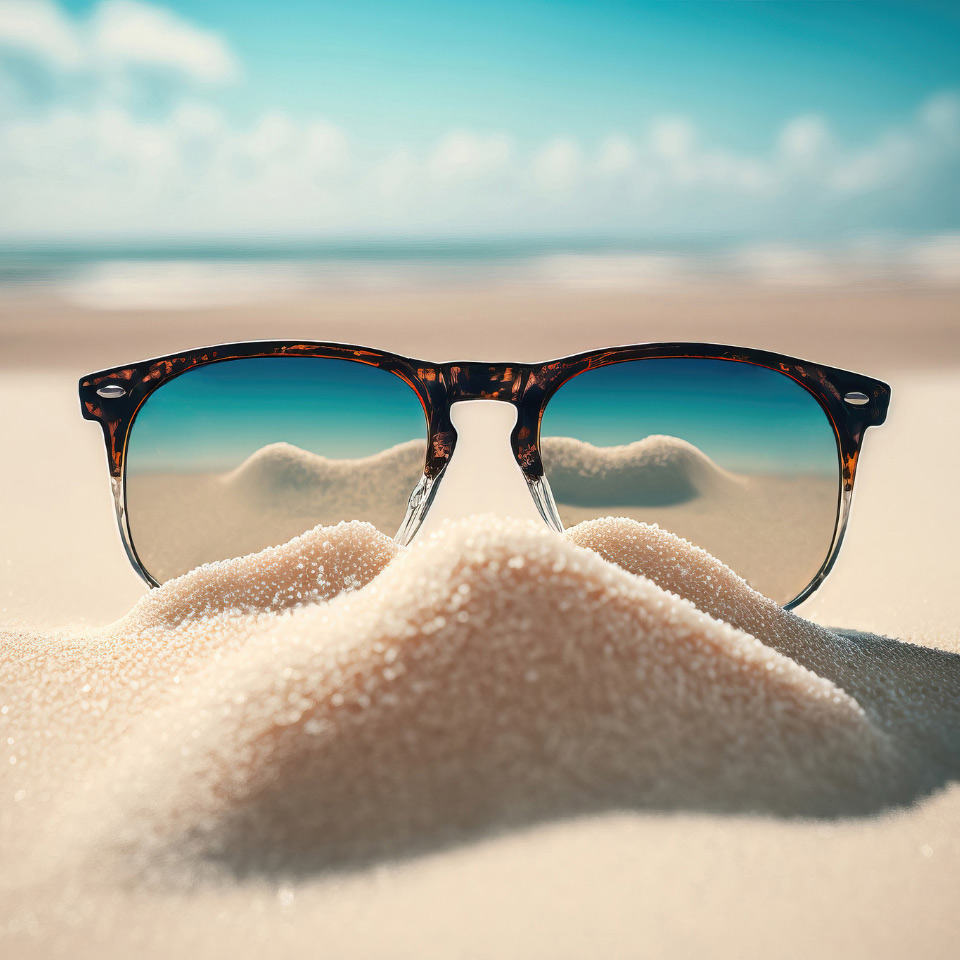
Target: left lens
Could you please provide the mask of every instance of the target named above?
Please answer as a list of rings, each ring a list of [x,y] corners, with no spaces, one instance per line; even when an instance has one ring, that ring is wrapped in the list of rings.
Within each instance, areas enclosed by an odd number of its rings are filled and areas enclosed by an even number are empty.
[[[814,580],[831,551],[837,524],[841,490],[839,453],[833,425],[815,397],[786,374],[746,362],[696,358],[652,358],[610,364],[585,371],[561,386],[546,407],[541,426],[540,446],[546,476],[564,526],[605,515],[623,516],[658,525],[701,547],[729,565],[759,591],[783,604],[792,601]]]
[[[133,546],[145,570],[159,583],[180,575],[202,563],[240,556],[285,542],[317,525],[357,519],[369,521],[390,537],[398,533],[410,495],[423,473],[426,449],[426,420],[418,395],[409,385],[391,372],[359,362],[324,358],[272,357],[227,360],[196,367],[161,385],[142,405],[131,426],[125,462],[126,512]]]

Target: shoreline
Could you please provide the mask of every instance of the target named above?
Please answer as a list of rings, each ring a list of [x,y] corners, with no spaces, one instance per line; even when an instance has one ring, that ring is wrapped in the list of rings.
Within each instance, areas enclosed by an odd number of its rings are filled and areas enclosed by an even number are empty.
[[[761,348],[884,377],[892,370],[960,367],[960,290],[950,288],[883,291],[767,288],[730,285],[684,289],[610,290],[518,285],[334,291],[282,296],[245,305],[231,304],[184,309],[100,308],[79,305],[48,286],[7,286],[0,289],[0,368],[70,368],[78,373],[203,345],[254,339],[311,339],[354,343],[439,361],[458,359],[536,361],[557,358],[600,346],[657,341],[715,342]]]

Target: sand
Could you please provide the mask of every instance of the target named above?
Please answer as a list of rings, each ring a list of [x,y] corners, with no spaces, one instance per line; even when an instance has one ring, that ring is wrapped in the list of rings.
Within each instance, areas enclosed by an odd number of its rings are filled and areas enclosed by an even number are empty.
[[[650,436],[623,446],[599,447],[571,437],[548,436],[540,440],[547,478],[565,528],[602,516],[621,516],[661,525],[725,561],[759,591],[783,604],[790,601],[815,577],[832,543],[837,508],[838,478],[768,473],[734,474],[718,466],[692,444],[676,437]],[[331,459],[285,442],[261,447],[233,469],[216,472],[128,472],[126,484],[126,507],[134,548],[149,573],[161,584],[204,563],[241,556],[284,543],[316,525],[329,525],[357,517],[391,537],[400,529],[410,496],[422,475],[427,442],[413,439],[363,459]]]
[[[82,358],[46,357],[43,324],[23,366],[4,372],[5,444],[21,456],[2,476],[5,581],[0,740],[8,749],[0,787],[0,945],[9,956],[252,955],[417,956],[955,956],[960,675],[955,593],[960,515],[942,478],[960,470],[960,449],[941,440],[957,429],[960,389],[951,354],[898,356],[895,343],[876,366],[851,363],[895,385],[889,425],[868,435],[847,544],[832,580],[795,615],[783,612],[710,557],[666,532],[628,519],[587,522],[561,535],[522,519],[432,517],[419,541],[403,552],[369,524],[321,528],[263,554],[203,568],[144,596],[116,541],[100,438],[76,413],[73,382]],[[485,510],[494,489],[515,491],[516,516],[531,508],[522,479],[479,448],[456,492],[463,511]],[[956,344],[956,331],[924,297],[902,297],[943,344]],[[437,305],[427,297],[409,336],[413,353],[436,333]],[[623,340],[609,303],[600,303],[590,346]],[[731,300],[713,306],[717,341],[750,342],[726,315]],[[870,302],[845,303],[847,326],[870,329]],[[847,362],[813,331],[805,354],[826,362]],[[801,337],[788,324],[766,328],[767,347]],[[135,357],[102,340],[100,365]],[[917,468],[919,452],[938,450],[937,471]],[[537,330],[533,323],[515,353],[530,358]],[[499,422],[488,441],[502,454],[508,433]],[[512,356],[504,340],[479,355]],[[475,334],[445,341],[452,356]],[[508,317],[520,299],[506,298],[498,317]],[[229,319],[206,317],[204,332]]]
[[[660,526],[706,550],[738,572],[753,588],[783,604],[792,601],[817,574],[831,546],[836,522],[839,478],[766,472],[734,473],[721,467],[693,445],[676,437],[650,436],[627,445],[599,448],[570,437],[541,437],[541,447],[546,474],[565,528],[603,516],[625,517]]]
[[[410,496],[423,474],[427,440],[413,439],[368,457],[353,459],[331,459],[286,443],[274,443],[260,448],[231,470],[216,472],[152,472],[127,474],[126,500],[132,538],[139,557],[155,580],[161,583],[187,572],[203,563],[250,554],[285,542],[316,526],[360,517],[391,537],[400,529]]]

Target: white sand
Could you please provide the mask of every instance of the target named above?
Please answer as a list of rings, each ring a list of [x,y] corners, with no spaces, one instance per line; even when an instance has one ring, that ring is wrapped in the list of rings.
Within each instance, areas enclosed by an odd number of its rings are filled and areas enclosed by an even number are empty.
[[[158,921],[156,894],[202,887],[220,909],[244,876],[255,888],[454,844],[528,824],[625,808],[827,816],[863,814],[914,801],[960,773],[960,660],[951,654],[869,637],[841,638],[779,609],[710,557],[667,533],[626,520],[593,522],[559,535],[529,522],[482,518],[458,522],[403,552],[367,523],[320,529],[264,554],[202,568],[146,596],[126,619],[87,638],[12,636],[4,640],[3,728],[14,762],[6,774],[4,898],[14,927],[27,916],[51,943],[66,936],[74,956],[83,952],[68,920],[92,894],[115,911],[123,901],[142,924]],[[131,946],[121,929],[88,954],[124,956]]]
[[[733,568],[757,590],[782,603],[790,602],[817,574],[832,542],[837,510],[839,477],[829,479],[814,475],[736,474],[722,468],[690,443],[674,437],[652,436],[621,446],[599,448],[570,437],[542,437],[541,444],[545,469],[565,528],[605,515],[620,516],[661,526],[703,548]]]
[[[955,890],[960,867],[957,660],[931,647],[960,650],[955,604],[960,517],[948,479],[960,470],[960,447],[942,439],[957,431],[960,387],[953,371],[903,373],[893,347],[879,367],[843,358],[826,337],[794,352],[888,376],[895,386],[890,423],[868,436],[847,545],[832,579],[802,611],[819,622],[872,630],[926,644],[839,637],[765,602],[703,555],[658,531],[600,521],[560,537],[538,526],[466,523],[396,559],[394,546],[368,526],[318,532],[260,558],[217,565],[155,591],[113,627],[37,631],[36,624],[115,619],[142,593],[115,540],[99,434],[77,417],[72,369],[42,369],[42,323],[31,369],[2,374],[5,446],[18,455],[0,475],[0,497],[17,507],[1,518],[6,616],[20,620],[4,634],[0,687],[0,743],[10,749],[0,781],[0,951],[5,956],[403,956],[952,957],[956,955]],[[887,321],[865,301],[844,315],[848,331],[862,315],[861,341]],[[597,345],[625,339],[609,313],[590,330]],[[730,302],[715,307],[717,340],[758,342],[721,322]],[[477,505],[502,477],[487,471],[464,499]],[[915,330],[936,326],[937,309],[915,301]],[[426,328],[410,328],[410,351],[431,355]],[[933,342],[955,344],[956,330],[942,323]],[[477,354],[451,338],[448,353]],[[772,326],[765,345],[787,347]],[[519,343],[527,357],[553,353]]]
[[[837,505],[838,479],[768,474],[740,475],[724,470],[690,443],[676,437],[650,436],[623,446],[599,447],[574,438],[549,436],[540,441],[548,480],[565,528],[607,514],[661,525],[721,558],[762,593],[785,604],[816,576],[832,542]],[[185,472],[128,473],[126,488],[127,514],[137,555],[157,581],[165,582],[204,563],[241,556],[284,543],[310,528],[356,518],[366,520],[390,537],[400,528],[410,496],[421,476],[426,450],[425,440],[411,440],[371,456],[352,460],[331,459],[286,443],[267,444],[233,469],[219,473]]]
[[[410,496],[423,472],[427,440],[413,439],[374,455],[357,459],[330,459],[286,443],[274,443],[259,449],[234,469],[221,473],[129,473],[126,485],[127,508],[133,541],[143,563],[159,583],[181,575],[205,562],[241,556],[283,543],[317,525],[328,525],[360,517],[392,537],[401,526]]]

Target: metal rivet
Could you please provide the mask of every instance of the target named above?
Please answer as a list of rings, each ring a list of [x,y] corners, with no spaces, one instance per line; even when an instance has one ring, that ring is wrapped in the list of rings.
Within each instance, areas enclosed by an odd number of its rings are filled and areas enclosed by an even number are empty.
[[[845,394],[843,399],[847,404],[855,406],[863,406],[870,402],[870,397],[865,393],[858,391],[852,391]]]
[[[115,399],[126,395],[126,389],[118,384],[107,384],[97,389],[98,396],[107,399]]]

